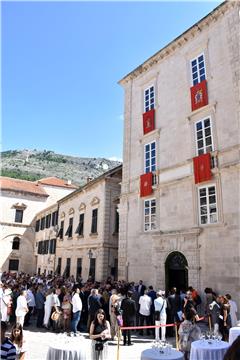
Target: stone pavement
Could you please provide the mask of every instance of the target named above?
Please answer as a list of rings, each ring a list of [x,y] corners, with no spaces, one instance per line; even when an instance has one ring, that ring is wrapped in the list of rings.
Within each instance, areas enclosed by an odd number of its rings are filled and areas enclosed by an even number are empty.
[[[25,357],[25,360],[46,360],[47,353],[49,345],[53,344],[57,341],[63,341],[63,335],[54,333],[50,331],[43,329],[39,329],[34,326],[24,327],[24,335],[27,342],[27,346],[28,350]],[[151,347],[153,340],[153,336],[140,336],[133,333],[132,338],[133,346],[123,346],[121,340],[120,345],[120,355],[119,360],[140,360],[141,356],[141,352],[146,349]],[[117,341],[109,341],[108,352],[108,360],[117,360]],[[84,340],[85,348],[87,355],[87,360],[91,360],[90,350],[91,348],[91,341],[87,333],[82,333]],[[205,332],[207,329],[206,323],[199,322],[198,324]],[[175,348],[175,337],[167,338],[167,341],[171,343]],[[77,338],[73,338],[69,337],[69,341],[75,342]],[[79,338],[79,342],[82,343],[82,342]]]
[[[62,339],[62,335],[47,331],[43,329],[37,329],[33,327],[29,327],[24,329],[24,335],[27,342],[28,351],[26,354],[25,360],[46,360],[47,353],[49,345],[54,343],[60,339]],[[150,348],[153,341],[153,337],[148,336],[144,337],[144,336],[133,335],[132,338],[133,346],[124,346],[120,342],[120,360],[135,360],[140,359],[142,351],[148,348]],[[109,341],[108,352],[108,359],[113,360],[117,359],[117,341]],[[88,336],[88,334],[83,333],[86,352],[87,352],[87,360],[91,360],[90,352],[91,346],[91,341]],[[168,341],[172,343],[175,348],[175,338],[169,338]],[[69,336],[69,341],[76,341],[76,338],[70,338]],[[80,338],[79,341],[81,343]]]

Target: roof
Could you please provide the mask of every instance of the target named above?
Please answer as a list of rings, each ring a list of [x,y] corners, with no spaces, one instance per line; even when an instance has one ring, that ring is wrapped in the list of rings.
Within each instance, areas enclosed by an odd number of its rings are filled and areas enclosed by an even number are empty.
[[[157,52],[136,68],[125,76],[117,82],[122,85],[136,77],[140,74],[146,71],[153,65],[154,65],[170,54],[173,51],[184,44],[187,40],[192,38],[191,32],[198,32],[205,28],[207,23],[211,21],[215,21],[218,16],[223,15],[225,11],[234,6],[238,6],[239,2],[231,1],[225,1],[219,5],[208,14],[188,29],[168,44]]]
[[[46,197],[50,196],[46,193],[46,192],[43,187],[35,182],[33,182],[25,180],[17,179],[6,177],[1,176],[0,179],[0,186],[1,190],[5,190],[17,192],[22,192],[30,194],[35,195]]]
[[[109,170],[98,177],[89,182],[81,187],[80,187],[75,191],[70,194],[67,195],[59,200],[58,199],[58,203],[64,202],[66,200],[76,195],[82,191],[104,179],[108,178],[114,175],[120,171],[121,169],[122,171],[122,164],[121,164],[114,168]]]
[[[37,181],[36,183],[44,185],[47,185],[61,187],[72,189],[76,189],[79,187],[77,186],[72,184],[67,182],[67,181],[60,179],[56,177],[47,177],[49,178],[44,178]]]

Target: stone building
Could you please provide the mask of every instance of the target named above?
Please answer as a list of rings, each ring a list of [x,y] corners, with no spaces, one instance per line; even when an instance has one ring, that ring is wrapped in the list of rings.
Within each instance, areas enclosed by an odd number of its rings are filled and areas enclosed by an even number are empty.
[[[77,278],[82,277],[85,282],[90,276],[98,281],[105,279],[110,275],[115,278],[117,277],[118,239],[118,206],[121,186],[122,164],[88,183],[72,193],[59,200],[57,204],[39,213],[36,218],[36,240],[35,253],[37,256],[37,272],[43,272],[50,273],[54,270],[55,273],[67,276],[73,275]],[[57,229],[55,223],[48,223],[46,228],[47,216],[53,218],[53,214],[58,211],[58,224]]]
[[[47,178],[34,182],[4,177],[0,177],[1,197],[0,230],[0,246],[1,250],[0,255],[0,271],[22,271],[30,273],[35,272],[36,266],[34,258],[34,228],[32,223],[35,216],[40,210],[54,203],[59,199],[75,190],[76,186],[66,183],[62,180],[55,178]]]
[[[207,286],[224,293],[229,292],[234,298],[239,300],[240,285],[239,168],[239,48],[240,41],[239,20],[239,2],[225,2],[122,79],[120,83],[125,90],[123,164],[123,176],[119,211],[120,215],[119,254],[119,278],[136,281],[140,279],[159,288],[168,289],[173,286],[182,287],[192,286],[202,291]]]

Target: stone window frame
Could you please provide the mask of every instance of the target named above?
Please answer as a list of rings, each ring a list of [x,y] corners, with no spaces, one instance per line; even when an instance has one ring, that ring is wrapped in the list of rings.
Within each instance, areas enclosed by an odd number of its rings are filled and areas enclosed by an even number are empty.
[[[144,145],[144,173],[155,172],[156,172],[157,166],[157,144],[156,140],[154,140],[145,144]],[[154,157],[151,156],[151,146],[154,142],[155,146],[155,168],[154,170],[153,168],[152,160]],[[146,152],[147,154],[146,147],[149,146],[150,146],[150,156],[149,161],[150,159],[150,164],[151,165],[147,166],[146,161],[147,161],[146,156]],[[149,168],[148,172],[147,169],[147,168]]]
[[[155,108],[155,88],[154,84],[152,84],[150,85],[144,89],[144,113],[149,111]],[[153,87],[153,102],[154,103],[150,104],[150,96],[151,92],[150,91]],[[146,100],[146,96],[149,96],[149,100]],[[149,101],[149,105],[146,105],[147,101]],[[149,95],[145,94],[148,92],[149,92]]]
[[[194,57],[195,58],[190,59],[190,68],[191,80],[191,84],[192,86],[196,85],[202,81],[205,80],[207,80],[206,60],[206,57],[204,52],[201,52],[201,53]],[[203,56],[204,70],[204,79],[201,80],[201,78],[199,66],[199,59],[202,55]],[[192,65],[193,61],[196,61],[197,71],[197,82],[194,83],[193,72],[193,67]]]
[[[198,216],[199,226],[214,225],[219,223],[220,221],[220,215],[218,197],[218,188],[216,183],[212,183],[203,185],[197,187],[197,191],[198,207]],[[200,191],[202,189],[207,189],[206,194],[207,194],[206,198],[207,202],[206,201],[207,210],[207,214],[206,212],[207,218],[207,222],[205,223],[201,223],[201,218]],[[212,187],[216,188],[215,189],[215,203],[214,203],[216,207],[216,221],[212,222],[210,222],[210,208],[209,197],[213,195],[209,195],[209,193],[208,189]]]
[[[143,220],[144,228],[144,232],[148,232],[155,231],[157,228],[157,199],[154,197],[148,199],[144,199],[143,214]],[[146,222],[146,216],[145,212],[146,208],[146,203],[148,202],[152,203],[150,202],[155,201],[155,212],[156,213],[152,213],[152,207],[150,204],[150,211],[149,215],[150,217],[149,222]],[[151,220],[152,215],[153,215],[155,214],[155,228],[152,228],[152,225],[154,225],[154,222],[152,221]],[[149,224],[150,229],[146,229],[146,225]]]
[[[213,127],[213,123],[211,115],[207,115],[209,116],[202,117],[201,119],[195,121],[194,124],[194,128],[195,146],[196,156],[198,156],[202,154],[205,154],[209,152],[211,153],[215,151],[215,143],[213,134],[214,132]],[[206,145],[206,139],[205,132],[204,121],[209,119],[210,121],[211,139],[211,145],[212,149],[211,151],[207,151],[207,147],[209,147],[209,145]],[[202,148],[199,148],[198,146],[197,131],[198,133],[197,126],[198,123],[202,123],[202,131],[204,130],[203,142],[204,144]],[[203,150],[203,152],[200,152],[200,150]]]

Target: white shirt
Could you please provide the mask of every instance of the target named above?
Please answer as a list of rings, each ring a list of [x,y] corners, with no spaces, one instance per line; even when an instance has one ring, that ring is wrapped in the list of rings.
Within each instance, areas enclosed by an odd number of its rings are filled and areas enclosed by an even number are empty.
[[[73,308],[72,309],[73,313],[78,312],[76,311],[81,311],[82,309],[82,302],[80,297],[78,293],[75,293],[73,297],[72,298],[72,304]]]
[[[17,317],[24,316],[26,315],[28,307],[27,305],[27,301],[25,296],[21,295],[19,297],[18,295],[17,302],[17,307],[15,313]]]
[[[231,325],[233,327],[237,325],[237,305],[235,301],[231,300],[229,300],[230,308]]]
[[[149,316],[150,314],[150,310],[152,302],[151,298],[147,295],[146,294],[142,296],[141,296],[139,300],[140,308],[139,313],[145,316]]]
[[[27,292],[27,302],[29,307],[35,307],[36,305],[34,296],[31,290],[29,289]]]
[[[154,301],[154,305],[155,311],[161,311],[160,316],[161,318],[166,317],[166,313],[167,303],[165,299],[164,300],[161,296],[157,298]]]

